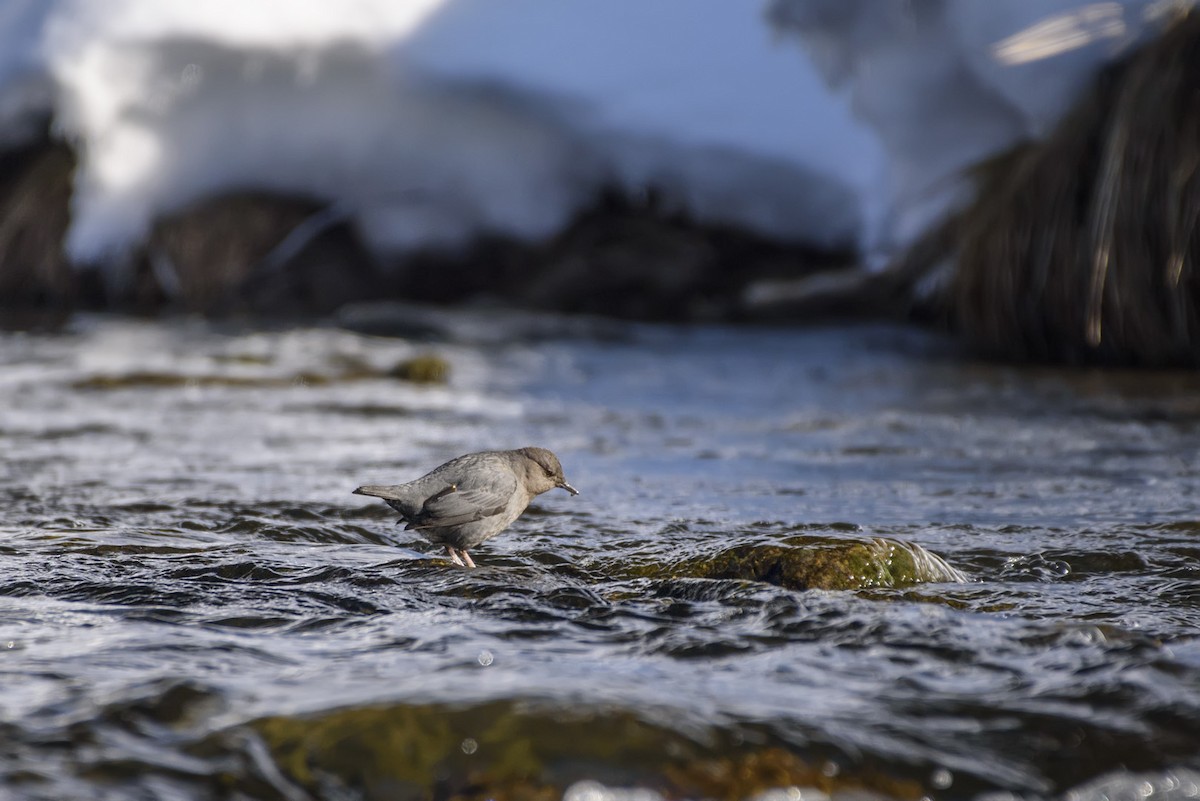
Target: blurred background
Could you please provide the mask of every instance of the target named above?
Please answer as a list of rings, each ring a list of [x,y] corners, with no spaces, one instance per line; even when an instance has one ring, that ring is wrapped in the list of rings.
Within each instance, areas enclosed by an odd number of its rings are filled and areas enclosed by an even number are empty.
[[[569,801],[1200,798],[1200,273],[1200,18],[1186,0],[905,0],[654,0],[209,0],[0,0],[0,631],[0,799],[565,799]],[[479,570],[458,570],[353,487],[406,481],[461,453],[536,444],[555,450],[582,496],[544,495],[514,527],[473,553]]]
[[[1012,2],[991,10],[954,2],[912,2],[884,10],[857,2],[663,3],[631,8],[588,0],[566,9],[534,0],[383,3],[359,0],[335,11],[326,3],[166,5],[123,0],[99,10],[88,3],[11,0],[2,11],[8,46],[0,66],[0,303],[13,312],[94,308],[234,314],[330,314],[350,302],[388,298],[455,304],[485,302],[641,319],[714,321],[886,315],[936,321],[985,353],[1021,359],[1132,364],[1195,364],[1194,194],[1188,2]]]

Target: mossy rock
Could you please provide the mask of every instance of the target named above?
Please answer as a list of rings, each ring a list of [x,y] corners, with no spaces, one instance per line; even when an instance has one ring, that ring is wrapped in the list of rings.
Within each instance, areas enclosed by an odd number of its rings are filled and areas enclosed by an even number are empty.
[[[792,589],[854,590],[901,587],[924,582],[966,582],[966,576],[939,557],[916,544],[882,538],[855,540],[805,535],[790,538],[780,543],[757,543],[736,545],[714,554],[685,559],[667,570],[672,575],[699,578],[760,581]]]
[[[445,359],[434,354],[424,354],[403,361],[389,370],[381,370],[365,361],[351,357],[340,357],[325,371],[308,370],[282,375],[249,375],[220,372],[192,374],[142,370],[116,374],[98,374],[71,382],[71,388],[82,390],[156,389],[183,387],[263,388],[284,388],[292,386],[326,386],[334,383],[377,379],[388,377],[418,383],[446,383],[449,372],[449,364]],[[230,359],[220,359],[221,363],[230,363]],[[252,362],[233,362],[237,364],[255,364]]]
[[[323,386],[332,383],[333,379],[329,375],[308,371],[285,376],[248,376],[221,374],[193,374],[146,371],[134,371],[122,374],[99,374],[73,381],[70,385],[73,389],[88,390],[161,389],[184,387],[258,388],[281,388],[298,385]]]
[[[495,703],[462,710],[433,705],[401,705],[336,711],[313,719],[269,718],[254,724],[287,775],[306,787],[315,788],[332,779],[349,784],[372,798],[422,798],[426,789],[435,785],[458,784],[464,790],[483,780],[493,785],[518,784],[544,774],[547,765],[574,752],[599,760],[621,762],[621,749],[651,744],[632,716],[609,718],[600,726],[526,713],[507,703]]]
[[[449,364],[444,358],[435,354],[421,354],[400,362],[388,373],[392,377],[416,383],[435,384],[443,384],[447,381],[450,369]]]
[[[348,792],[367,799],[558,799],[572,783],[590,778],[612,786],[638,786],[652,788],[671,798],[743,799],[776,787],[809,786],[825,791],[867,791],[882,798],[915,799],[925,794],[920,786],[905,779],[875,773],[855,775],[846,771],[835,778],[786,747],[764,745],[748,746],[724,732],[712,732],[700,742],[671,729],[649,723],[627,711],[550,708],[514,701],[498,701],[465,708],[434,704],[398,705],[340,710],[310,717],[273,717],[251,723],[285,777],[321,797]]]

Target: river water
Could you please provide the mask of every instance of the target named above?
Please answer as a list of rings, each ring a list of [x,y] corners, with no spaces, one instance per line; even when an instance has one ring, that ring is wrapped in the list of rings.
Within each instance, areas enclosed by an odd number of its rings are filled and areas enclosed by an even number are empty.
[[[1103,373],[977,364],[926,333],[894,328],[748,329],[569,324],[469,314],[451,317],[432,341],[371,336],[327,326],[248,329],[195,322],[79,317],[59,334],[0,334],[0,797],[43,799],[139,798],[505,798],[636,799],[679,798],[1200,798],[1200,379],[1185,373]],[[581,496],[547,493],[510,530],[473,552],[478,570],[460,570],[402,528],[383,504],[349,494],[357,484],[405,481],[462,452],[530,444],[555,449]],[[835,586],[799,582],[778,562],[880,541],[928,557],[938,570],[922,577],[843,575]],[[446,383],[418,383],[393,376],[395,366],[429,354],[449,366]],[[750,576],[712,566],[734,548],[772,565]]]

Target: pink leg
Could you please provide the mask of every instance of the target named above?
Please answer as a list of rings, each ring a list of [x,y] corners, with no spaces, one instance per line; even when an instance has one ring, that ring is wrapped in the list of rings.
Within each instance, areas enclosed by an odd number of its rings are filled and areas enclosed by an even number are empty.
[[[463,565],[464,563],[459,557],[458,551],[450,546],[445,546],[447,553],[450,557],[453,563],[459,565]]]
[[[473,560],[467,552],[466,550],[460,550],[459,552],[465,561],[466,567],[471,568],[475,568],[476,566]]]

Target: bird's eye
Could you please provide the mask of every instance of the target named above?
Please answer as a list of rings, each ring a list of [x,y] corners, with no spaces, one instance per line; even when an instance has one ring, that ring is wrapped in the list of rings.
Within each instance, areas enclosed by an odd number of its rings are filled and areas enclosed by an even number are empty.
[[[548,478],[554,478],[554,472],[548,468],[544,468],[545,474]]]

